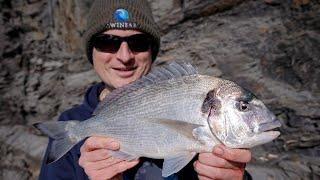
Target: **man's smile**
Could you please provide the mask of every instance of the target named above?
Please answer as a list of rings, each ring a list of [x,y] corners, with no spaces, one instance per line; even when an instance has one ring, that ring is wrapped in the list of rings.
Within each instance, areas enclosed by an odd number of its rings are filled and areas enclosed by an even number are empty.
[[[119,77],[123,78],[127,78],[133,76],[133,73],[134,75],[136,69],[138,68],[136,67],[113,67],[112,69]]]

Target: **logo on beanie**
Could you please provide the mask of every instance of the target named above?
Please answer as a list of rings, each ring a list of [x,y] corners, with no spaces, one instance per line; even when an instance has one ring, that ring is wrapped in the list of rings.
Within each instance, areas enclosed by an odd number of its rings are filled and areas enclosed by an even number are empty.
[[[117,9],[114,13],[113,15],[115,20],[119,22],[124,22],[128,20],[129,18],[129,14],[127,10],[125,9]]]
[[[138,27],[137,23],[135,22],[129,22],[129,12],[125,9],[119,8],[121,9],[117,9],[113,14],[113,17],[116,22],[110,22],[106,24],[105,28],[108,29],[137,29]]]

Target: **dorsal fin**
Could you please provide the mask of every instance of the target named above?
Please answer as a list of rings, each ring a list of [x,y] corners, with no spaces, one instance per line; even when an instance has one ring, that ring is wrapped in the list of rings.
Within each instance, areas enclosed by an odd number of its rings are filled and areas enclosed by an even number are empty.
[[[99,103],[96,109],[93,114],[93,115],[97,115],[100,111],[113,102],[119,98],[124,94],[141,88],[149,85],[172,79],[180,78],[180,77],[198,74],[197,70],[190,63],[184,62],[176,62],[174,61],[166,65],[164,65],[160,67],[155,67],[146,75],[132,83],[116,89],[111,92],[104,100]]]

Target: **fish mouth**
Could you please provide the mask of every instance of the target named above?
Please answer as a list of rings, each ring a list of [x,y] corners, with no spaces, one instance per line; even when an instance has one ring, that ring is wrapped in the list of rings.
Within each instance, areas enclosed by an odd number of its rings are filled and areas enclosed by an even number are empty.
[[[276,128],[281,127],[281,124],[279,120],[278,119],[274,119],[270,122],[268,122],[259,124],[259,130],[257,131],[262,132],[270,131]]]

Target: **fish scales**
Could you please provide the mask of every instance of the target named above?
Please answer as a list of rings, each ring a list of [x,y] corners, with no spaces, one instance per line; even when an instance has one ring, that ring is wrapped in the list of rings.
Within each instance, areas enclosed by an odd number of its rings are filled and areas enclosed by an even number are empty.
[[[98,135],[116,138],[120,144],[120,151],[110,151],[111,155],[129,160],[141,157],[164,159],[162,175],[166,177],[178,171],[188,164],[198,152],[211,152],[214,144],[221,143],[233,148],[248,148],[269,142],[279,136],[279,132],[270,130],[280,126],[279,122],[271,112],[256,97],[233,82],[209,76],[199,75],[190,64],[174,62],[160,68],[155,68],[147,75],[133,83],[113,91],[98,106],[93,117],[83,122],[74,121],[41,123],[34,125],[54,140],[49,156],[49,162],[56,161],[78,142],[86,137]]]
[[[143,124],[139,124],[139,116],[140,118],[144,118],[148,115],[144,114],[139,114],[140,111],[141,112],[145,112],[145,106],[149,109],[154,110],[153,111],[149,113],[155,115],[159,115],[159,118],[170,118],[174,116],[177,118],[177,112],[182,111],[184,106],[185,105],[192,101],[189,100],[185,97],[190,97],[191,100],[194,100],[193,93],[198,96],[199,96],[199,91],[195,91],[194,88],[190,88],[187,83],[186,86],[182,86],[182,88],[172,89],[165,87],[164,89],[170,92],[167,92],[163,93],[163,89],[160,85],[160,87],[161,88],[155,89],[159,91],[149,90],[145,91],[148,92],[152,92],[152,94],[160,92],[162,92],[161,97],[156,98],[152,98],[155,100],[147,101],[139,101],[139,106],[134,106],[135,108],[134,107],[135,112],[138,112],[138,114],[131,113],[129,109],[125,109],[123,113],[128,112],[130,112],[130,114],[136,118],[132,120],[129,121],[134,121],[138,126],[133,127],[134,132],[130,132],[127,130],[129,129],[124,127],[128,133],[131,136],[130,139],[135,138],[135,136],[132,137],[132,134],[136,133],[136,128],[137,128],[144,125]],[[172,98],[172,94],[179,94],[177,93],[183,94],[185,93],[186,96],[182,95],[183,96],[178,96],[172,101],[170,101],[175,103],[169,103],[168,105],[168,99]],[[158,104],[161,103],[159,100],[164,100],[163,105],[164,103],[166,108],[167,106],[167,109],[161,108],[159,108]],[[178,106],[176,106],[177,102],[182,102],[181,105],[177,111],[173,110],[171,110]],[[154,131],[153,129],[154,134],[158,134],[153,138],[159,138],[160,137],[156,137],[162,132],[157,132],[157,128],[156,127]],[[101,129],[102,132],[105,132],[112,133],[112,132],[105,129]],[[143,92],[140,92],[140,94],[145,94],[143,95],[149,99],[148,95]],[[194,109],[191,105],[192,108],[190,109],[186,108],[186,112],[193,112],[189,110]],[[169,112],[173,112],[171,116],[167,117],[168,113]],[[161,129],[164,134],[168,135],[168,132],[164,131]],[[136,94],[136,98],[140,100],[140,96]],[[144,132],[146,130],[141,130],[137,132]],[[108,135],[115,136],[115,134],[106,134]],[[189,115],[191,114],[187,114],[187,117],[193,117]],[[92,128],[96,132],[97,128]],[[142,137],[140,137],[140,141],[143,141]],[[199,109],[200,105],[197,105],[198,110]],[[172,141],[176,142],[177,138]],[[131,100],[131,102],[135,102],[135,100]],[[146,139],[150,141],[150,137]],[[128,126],[131,126],[131,123],[129,123]],[[128,142],[132,142],[133,141],[129,140]],[[146,142],[146,144],[150,143],[151,142]],[[124,100],[125,103],[128,100]],[[186,107],[190,107],[191,106],[186,106]],[[169,85],[173,85],[175,84],[171,84]],[[143,102],[147,102],[146,104]],[[117,104],[121,104],[123,103],[119,103]],[[130,104],[126,106],[130,106]],[[120,110],[120,114],[122,113]],[[126,136],[124,139],[127,138]],[[183,89],[184,92],[182,92]],[[201,92],[200,95],[202,95]],[[204,97],[201,98],[204,99]],[[138,108],[141,107],[141,109]],[[119,119],[116,120],[119,121]]]
[[[187,84],[182,78],[181,82],[177,82],[182,88],[171,89],[176,84],[174,83],[164,85],[160,83],[158,87],[146,87],[146,91],[139,91],[135,93],[135,96],[127,96],[129,98],[135,98],[134,100],[130,99],[129,101],[126,97],[121,98],[117,100],[121,102],[115,102],[115,104],[123,105],[123,103],[128,102],[138,102],[135,100],[139,100],[142,95],[146,98],[152,98],[148,96],[152,96],[155,102],[151,101],[139,101],[139,105],[135,104],[127,104],[122,110],[117,113],[125,115],[120,118],[114,117],[117,122],[121,122],[121,128],[126,129],[125,133],[121,132],[116,135],[117,131],[114,131],[103,128],[98,128],[102,126],[88,128],[94,130],[94,133],[102,134],[107,136],[111,136],[119,139],[123,142],[129,136],[134,136],[130,138],[131,140],[135,137],[140,138],[136,140],[144,142],[141,144],[152,144],[153,140],[151,139],[159,139],[159,135],[165,139],[172,139],[171,143],[166,142],[167,143],[162,145],[169,147],[170,144],[179,142],[179,138],[182,138],[179,134],[172,137],[177,137],[176,139],[170,138],[172,136],[168,136],[171,129],[164,131],[164,128],[155,128],[154,124],[145,124],[145,122],[139,120],[139,118],[147,118],[149,114],[149,116],[158,118],[169,119],[174,117],[182,120],[189,121],[193,119],[199,120],[200,118],[205,122],[196,122],[199,123],[206,123],[206,119],[204,119],[198,116],[193,118],[194,114],[188,114],[185,116],[184,111],[182,110],[186,109],[185,113],[190,113],[195,107],[200,111],[200,105],[204,101],[200,99],[199,103],[194,106],[190,106],[192,101],[200,96],[204,96],[204,94],[193,88],[189,85],[191,81],[187,81]],[[143,139],[143,136],[135,136],[137,132],[140,135],[141,132],[145,132],[151,129],[151,130],[155,136],[154,137]],[[129,120],[125,118],[127,118],[126,113],[127,113],[136,118]],[[199,77],[194,77],[194,82],[199,82]],[[110,124],[106,125],[114,129],[115,129],[114,125]],[[164,106],[160,108],[158,104],[164,104]],[[144,128],[137,131],[138,127],[144,127]],[[146,111],[146,107],[153,111]],[[181,117],[186,117],[190,118],[190,119],[184,119]],[[132,121],[134,122],[136,126],[132,126]],[[168,100],[172,100],[172,103],[168,103]],[[179,112],[183,113],[179,117]],[[168,91],[167,92],[159,94],[164,91]],[[148,90],[152,88],[156,90]],[[157,97],[153,97],[155,93]],[[133,108],[131,113],[131,107],[135,107]],[[132,142],[136,142],[134,141],[130,141],[126,143]],[[175,95],[180,94],[180,97]],[[106,121],[107,123],[112,121]],[[131,123],[125,123],[130,121]],[[159,146],[159,142],[156,142]],[[120,134],[121,137],[117,136]],[[130,149],[130,145],[128,145]],[[97,131],[100,130],[101,132]]]
[[[159,91],[154,91],[152,88],[146,87],[144,91],[132,98],[135,99],[133,100],[139,100],[137,104],[137,102],[133,101],[132,103],[127,103],[128,101],[127,97],[126,99],[125,97],[121,99],[120,103],[117,102],[117,104],[121,104],[121,106],[127,106],[128,108],[132,107],[134,109],[130,109],[130,111],[123,109],[119,112],[125,112],[123,111],[132,112],[136,112],[142,109],[137,109],[137,108],[142,107],[142,108],[146,106],[144,106],[139,105],[144,102],[145,102],[148,104],[154,104],[153,101],[153,100],[158,101],[165,100],[166,97],[163,95],[157,95],[161,92]],[[171,97],[171,92],[169,91],[165,92],[170,94]],[[182,91],[179,92],[183,93]],[[131,98],[129,100],[133,99]],[[158,103],[160,103],[159,101]],[[138,103],[138,107],[137,106]]]
[[[131,97],[131,99],[127,99],[126,97],[121,98],[119,102],[115,102],[115,107],[110,107],[109,111],[112,111],[112,109],[117,109],[121,108],[122,109],[116,112],[119,113],[123,116],[129,115],[130,116],[135,116],[137,115],[132,113],[144,112],[146,114],[150,114],[159,115],[157,114],[153,114],[157,111],[160,112],[164,111],[168,112],[169,111],[174,113],[176,112],[171,110],[174,108],[180,111],[184,109],[188,109],[189,105],[184,102],[196,99],[199,99],[195,96],[199,96],[199,92],[193,88],[192,88],[186,84],[186,85],[176,89],[163,92],[163,90],[159,88],[155,90],[148,90],[152,88],[155,89],[154,87],[146,87],[145,92],[141,91],[139,96],[139,94],[134,97]],[[182,103],[178,106],[170,107],[166,107],[167,102],[176,102],[180,99]],[[113,113],[108,112],[109,116],[115,116],[111,114]],[[201,100],[199,100],[199,104],[202,104]],[[108,116],[105,118],[113,118]],[[176,94],[181,94],[177,97]],[[159,107],[159,105],[160,104],[163,106]],[[193,92],[195,95],[193,98]],[[205,96],[205,93],[202,94]],[[131,102],[133,103],[126,103]],[[162,108],[165,107],[166,109]],[[186,111],[189,112],[191,111]]]
[[[199,91],[195,90],[185,83],[185,86],[179,89],[173,89],[168,86],[164,88],[157,88],[156,91],[146,90],[147,93],[157,94],[165,89],[169,93],[161,93],[165,95],[157,98],[153,98],[156,102],[138,101],[140,102],[138,106],[135,104],[126,104],[127,108],[123,108],[123,110],[117,113],[124,114],[126,112],[135,117],[135,119],[128,121],[128,119],[120,118],[115,118],[116,122],[121,122],[121,128],[126,129],[125,133],[121,132],[117,135],[117,130],[114,131],[103,128],[98,128],[102,126],[98,126],[89,128],[94,130],[93,134],[102,134],[107,136],[111,136],[120,139],[123,143],[130,135],[132,140],[125,143],[135,142],[133,138],[137,137],[139,141],[143,144],[151,144],[151,147],[155,147],[149,139],[159,139],[159,135],[162,135],[163,139],[171,140],[170,142],[162,141],[164,147],[171,147],[168,145],[181,141],[179,134],[174,136],[169,136],[170,129],[165,131],[159,128],[154,128],[153,124],[151,125],[152,127],[147,126],[143,121],[141,125],[139,122],[139,117],[144,118],[149,115],[145,113],[145,106],[150,108],[147,109],[153,110],[148,114],[159,118],[163,118],[168,119],[173,117],[177,118],[177,112],[181,112],[186,107],[191,107],[189,106],[185,106],[186,104],[190,105],[189,101],[197,97],[190,96],[190,93],[199,96]],[[143,136],[136,136],[135,133],[144,132],[151,129],[155,136],[150,138],[150,136],[145,140]],[[121,99],[124,102],[135,102],[135,100],[126,100],[125,97],[118,99],[119,103],[115,102],[117,104],[122,105]],[[140,96],[136,92],[135,96],[128,96],[132,98],[140,99]],[[174,97],[175,99],[171,105],[166,102]],[[151,98],[144,92],[140,90],[140,94],[144,95],[147,98]],[[135,107],[134,111],[138,113],[130,113],[130,107]],[[157,105],[162,103],[165,104],[166,109]],[[136,126],[132,126],[132,123],[125,123],[125,121],[130,122],[136,123]],[[177,102],[181,102],[178,109],[176,109]],[[145,127],[144,129],[140,129],[137,131],[137,127]],[[110,127],[115,129],[114,125],[106,125]],[[175,95],[181,93],[180,97]],[[186,112],[190,112],[188,108],[187,108]],[[172,112],[172,115],[168,114],[168,112]],[[166,137],[178,137],[176,138],[168,138]],[[143,114],[138,114],[140,112],[144,112]],[[159,100],[163,100],[163,102],[159,102]],[[158,129],[162,131],[158,133]],[[130,148],[130,144],[126,146]],[[159,145],[159,142],[154,142]],[[183,83],[177,82],[181,85]],[[171,83],[170,86],[175,84]],[[125,114],[124,117],[128,118]],[[153,152],[152,148],[150,151]],[[197,107],[199,110],[199,105]],[[106,121],[107,123],[111,121]],[[192,109],[194,109],[191,105]],[[118,136],[120,133],[120,137]],[[101,132],[97,131],[100,130]],[[185,143],[185,141],[182,142]]]
[[[146,155],[152,154],[157,157],[171,151],[176,151],[169,145],[175,144],[178,149],[183,147],[185,142],[191,145],[197,142],[193,141],[195,140],[191,140],[173,131],[169,128],[165,127],[158,127],[162,125],[156,123],[152,123],[152,128],[149,126],[144,126],[139,123],[124,125],[119,122],[119,125],[115,124],[111,127],[103,130],[108,131],[107,136],[111,136],[117,139],[121,142],[121,147],[128,147],[121,149],[126,152],[131,149],[135,149],[136,153],[135,156],[140,156],[143,152]],[[159,151],[159,155],[154,153],[154,147],[158,146],[163,151]],[[158,132],[154,132],[155,128],[160,128],[163,130]],[[146,134],[145,136],[136,132],[142,132]],[[125,131],[122,130],[125,129]],[[179,144],[180,142],[180,148]]]

